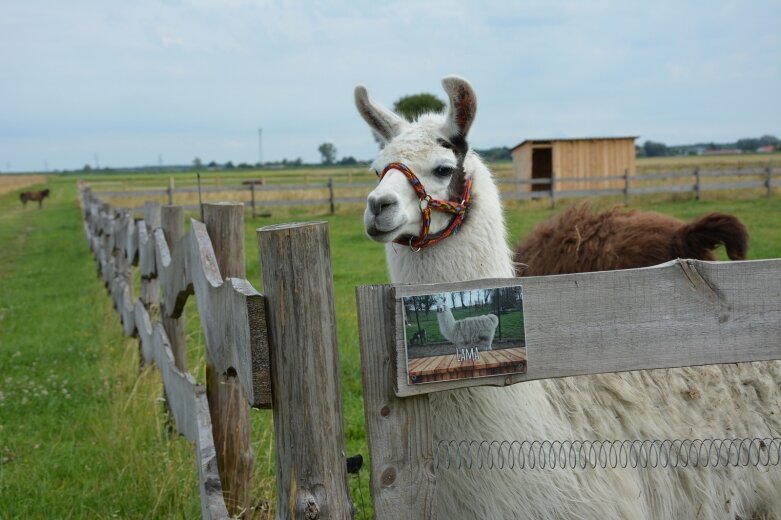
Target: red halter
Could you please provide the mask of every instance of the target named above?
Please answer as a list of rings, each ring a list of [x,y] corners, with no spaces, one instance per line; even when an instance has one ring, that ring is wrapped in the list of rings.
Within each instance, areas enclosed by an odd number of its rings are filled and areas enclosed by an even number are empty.
[[[387,165],[379,176],[381,181],[389,170],[394,169],[403,173],[410,183],[419,199],[422,218],[421,230],[419,236],[406,239],[401,238],[393,241],[403,245],[408,245],[415,251],[435,244],[457,232],[464,220],[471,198],[472,179],[469,175],[465,177],[463,197],[460,203],[435,199],[426,193],[425,189],[420,181],[410,168],[402,163],[395,162]],[[432,209],[449,213],[454,215],[446,228],[438,233],[429,235]]]

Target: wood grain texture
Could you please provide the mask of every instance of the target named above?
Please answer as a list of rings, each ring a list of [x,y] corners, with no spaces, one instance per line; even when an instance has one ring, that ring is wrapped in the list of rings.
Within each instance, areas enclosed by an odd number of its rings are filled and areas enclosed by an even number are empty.
[[[250,440],[251,427],[247,394],[237,377],[237,368],[250,370],[251,364],[230,366],[224,370],[215,363],[214,358],[222,358],[222,354],[229,349],[218,338],[212,337],[212,342],[207,341],[206,358],[206,391],[212,423],[212,429],[217,455],[218,466],[225,500],[230,514],[237,515],[250,508],[250,483],[254,458]],[[245,274],[244,247],[243,205],[227,203],[204,204],[204,222],[212,244],[219,271],[216,275],[230,282],[235,279],[242,280]],[[222,318],[226,321],[231,320],[229,315]]]
[[[350,519],[353,512],[347,482],[342,404],[329,243],[326,223],[318,223],[271,226],[260,229],[257,234],[266,299],[272,364],[272,379],[274,394],[274,422],[277,463],[277,519]]]
[[[650,268],[555,276],[475,281],[462,284],[445,284],[395,287],[395,297],[410,295],[522,284],[524,294],[524,308],[529,370],[524,374],[411,386],[406,383],[406,364],[403,360],[403,332],[397,324],[396,335],[397,395],[404,396],[476,385],[503,386],[529,380],[623,371],[781,359],[781,260],[716,262],[678,260]],[[399,299],[396,312],[402,313]]]
[[[227,373],[230,368],[235,369],[253,407],[270,407],[269,385],[261,372],[254,372],[253,367],[269,367],[266,338],[265,323],[262,319],[263,315],[257,311],[263,308],[263,296],[255,290],[248,281],[238,278],[228,278],[223,284],[215,255],[204,224],[192,219],[188,241],[187,264],[190,272],[210,359],[219,373]]]
[[[396,301],[392,286],[362,286],[356,289],[362,364],[365,421],[371,458],[370,486],[377,519],[436,519],[436,479],[433,468],[431,417],[428,394],[402,398],[395,396],[397,374],[395,359],[397,349],[394,340],[397,328]]]

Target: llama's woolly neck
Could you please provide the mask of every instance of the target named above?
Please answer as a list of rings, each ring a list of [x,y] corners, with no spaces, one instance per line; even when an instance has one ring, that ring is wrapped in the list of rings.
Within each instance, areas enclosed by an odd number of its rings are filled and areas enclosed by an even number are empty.
[[[507,245],[506,230],[498,190],[487,167],[476,156],[468,157],[473,179],[473,200],[466,217],[458,233],[429,248],[414,253],[410,248],[393,244],[386,244],[386,255],[392,283],[431,283],[464,281],[473,279],[514,277],[514,272],[510,250]]]
[[[438,323],[440,327],[440,331],[444,334],[449,341],[453,339],[450,337],[455,324],[455,319],[451,311],[447,306],[443,306],[443,311],[437,311],[437,315]]]

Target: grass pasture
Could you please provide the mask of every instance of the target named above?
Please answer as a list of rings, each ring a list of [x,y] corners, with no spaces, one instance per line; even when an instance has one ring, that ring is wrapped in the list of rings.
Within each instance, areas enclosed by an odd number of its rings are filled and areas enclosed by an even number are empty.
[[[197,518],[200,513],[193,448],[179,436],[167,434],[159,375],[154,367],[138,371],[137,340],[123,337],[116,313],[98,278],[84,237],[73,176],[36,178],[34,188],[50,187],[52,194],[41,211],[32,205],[23,210],[18,199],[18,185],[0,196],[0,445],[0,518]],[[387,282],[383,248],[364,237],[361,221],[361,206],[341,206],[335,216],[327,215],[327,208],[308,207],[266,218],[246,219],[247,279],[262,292],[255,229],[266,225],[303,220],[326,220],[329,224],[348,454],[368,454],[364,426],[355,285]],[[751,234],[749,259],[781,257],[781,198],[734,192],[695,201],[689,196],[636,197],[632,207],[654,210],[688,220],[713,210],[734,213],[746,223]],[[270,412],[252,410],[253,447],[256,457],[252,496],[259,507],[251,517],[271,518],[261,503],[274,500],[274,462]],[[548,201],[508,203],[506,212],[510,236],[514,242],[543,220],[562,210],[570,201],[551,211]],[[197,381],[204,381],[203,339],[193,298],[186,309],[188,361]],[[358,519],[371,517],[368,476],[366,471],[350,481]],[[158,176],[101,177],[85,177],[85,181],[126,183],[128,189],[145,186],[164,187]],[[591,203],[597,207],[611,206],[617,199],[597,199]],[[328,173],[317,170],[296,175],[317,177]],[[362,181],[374,178],[365,172]]]

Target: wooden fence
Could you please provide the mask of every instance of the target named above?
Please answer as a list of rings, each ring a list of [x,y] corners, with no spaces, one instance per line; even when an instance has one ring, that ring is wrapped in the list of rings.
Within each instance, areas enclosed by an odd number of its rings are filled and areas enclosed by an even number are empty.
[[[412,286],[377,285],[357,287],[365,418],[371,460],[370,483],[377,519],[436,518],[436,489],[429,393],[477,385],[505,386],[535,379],[635,370],[781,359],[781,259],[725,263],[679,260],[648,269]],[[327,230],[323,223],[271,226],[257,231],[265,293],[262,297],[243,277],[243,266],[223,267],[227,256],[243,258],[240,204],[207,204],[204,213],[205,225],[192,219],[190,233],[183,235],[181,208],[147,204],[145,219],[134,223],[129,212],[113,210],[84,188],[85,229],[104,281],[109,287],[127,333],[140,336],[144,357],[159,366],[178,429],[196,445],[204,518],[219,518],[241,510],[242,479],[236,477],[246,465],[246,432],[217,445],[238,445],[225,462],[217,459],[215,424],[242,425],[240,410],[223,413],[222,403],[240,401],[273,407],[277,465],[277,518],[351,518],[352,508],[346,482],[343,423],[334,320],[333,290]],[[533,362],[527,373],[418,385],[407,384],[402,296],[523,285],[526,340]],[[194,292],[207,341],[208,376],[206,394],[185,371],[177,355],[176,338],[184,300]],[[161,323],[151,324],[148,310],[155,305],[155,279],[162,285]],[[130,268],[140,262],[142,297],[133,303]],[[206,399],[213,381],[229,387],[233,397]]]
[[[364,286],[357,289],[363,376],[365,416],[371,459],[371,489],[377,519],[436,519],[436,487],[429,393],[479,385],[504,386],[530,380],[612,372],[781,359],[781,259],[761,261],[721,262],[678,260],[652,268],[555,276],[472,281],[463,283],[410,286]],[[526,374],[504,375],[420,385],[408,385],[401,297],[521,284],[523,288],[526,342],[530,349],[530,368]]]
[[[700,170],[663,172],[634,175],[625,174],[614,176],[587,178],[560,178],[521,180],[515,179],[497,179],[504,200],[549,199],[554,207],[560,199],[570,198],[608,196],[622,196],[625,204],[629,204],[631,196],[661,193],[691,193],[698,201],[704,192],[724,190],[762,190],[770,197],[774,188],[781,188],[781,169],[769,164],[765,167],[747,167],[728,170]],[[363,204],[370,189],[376,186],[376,182],[336,182],[330,177],[327,182],[299,184],[262,184],[254,182],[231,186],[208,186],[201,189],[203,195],[231,193],[233,198],[247,204],[253,217],[269,208],[285,206],[328,206],[332,215],[338,204]],[[96,196],[113,200],[122,208],[140,212],[142,207],[127,207],[121,204],[122,199],[148,197],[171,205],[184,196],[191,197],[200,190],[196,187],[175,188],[172,179],[166,189],[153,189],[110,191],[95,191]],[[579,182],[585,189],[561,191],[557,189],[557,184],[563,182]],[[293,199],[274,196],[286,193],[308,192],[312,197]],[[197,212],[199,204],[184,204],[184,210]],[[532,190],[534,186],[546,188],[539,190]],[[598,187],[586,189],[589,184]]]
[[[350,518],[352,510],[346,478],[345,449],[329,247],[325,223],[270,227],[258,231],[266,295],[261,295],[244,277],[244,251],[243,206],[231,202],[204,205],[204,223],[191,219],[189,233],[185,235],[183,208],[146,203],[144,220],[135,221],[128,211],[118,211],[96,198],[86,186],[81,188],[85,232],[96,260],[100,276],[111,295],[126,334],[139,337],[142,361],[159,367],[169,408],[179,432],[195,445],[203,517],[211,519],[241,514],[249,507],[249,479],[254,459],[250,447],[249,406],[273,409],[278,477],[277,518]],[[184,306],[189,295],[195,295],[206,342],[206,389],[186,371],[183,326]],[[139,265],[141,278],[140,298],[134,299],[132,266]],[[297,316],[294,328],[290,316]]]

